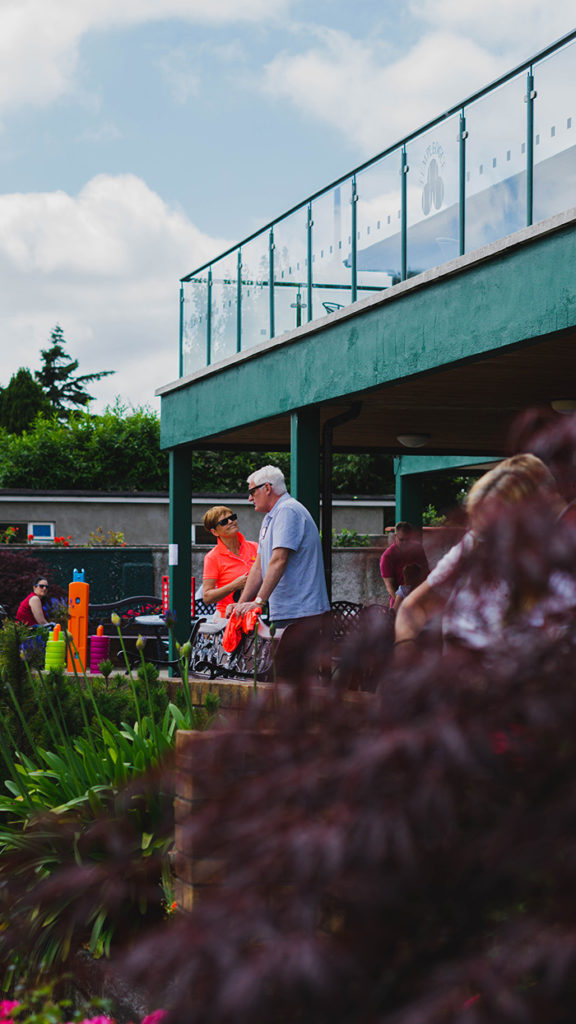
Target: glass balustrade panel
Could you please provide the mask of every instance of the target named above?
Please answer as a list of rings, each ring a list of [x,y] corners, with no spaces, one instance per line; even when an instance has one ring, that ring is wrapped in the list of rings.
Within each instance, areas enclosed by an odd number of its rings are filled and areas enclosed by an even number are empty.
[[[407,276],[411,277],[423,271],[441,264],[459,255],[459,116],[453,116],[410,142],[406,148],[406,161],[409,169],[407,176]]]
[[[247,243],[242,247],[241,302],[241,349],[245,350],[261,343],[270,338],[270,286],[269,263],[269,232],[265,231]]]
[[[218,260],[212,265],[212,296],[211,319],[211,362],[215,363],[235,354],[237,350],[237,266],[237,250],[229,255]]]
[[[312,204],[312,268],[313,290],[312,301],[313,319],[318,319],[351,303],[351,181],[349,180],[318,197]]]
[[[357,191],[357,285],[358,298],[389,287],[401,279],[401,203],[400,152],[396,151],[359,172],[356,179]]]
[[[183,283],[184,297],[182,318],[183,375],[188,375],[206,366],[207,356],[207,335],[208,271],[206,270],[191,280]]]
[[[572,43],[534,67],[534,87],[537,95],[534,104],[534,169],[533,220],[537,221],[576,206],[576,44]]]
[[[307,257],[307,208],[303,207],[274,225],[274,336],[279,336],[307,322],[308,318]]]
[[[466,251],[471,251],[505,236],[526,225],[526,76],[524,72],[473,103],[466,110],[466,125],[468,133],[466,149]]]

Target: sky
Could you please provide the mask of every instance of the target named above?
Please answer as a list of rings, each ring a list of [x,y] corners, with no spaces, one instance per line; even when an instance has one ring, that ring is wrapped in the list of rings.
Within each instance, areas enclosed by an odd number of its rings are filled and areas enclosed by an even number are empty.
[[[80,372],[116,371],[92,387],[94,413],[119,400],[128,409],[144,405],[159,409],[154,389],[178,378],[178,279],[576,27],[574,0],[544,6],[541,0],[344,0],[0,0],[0,385],[5,386],[21,365],[36,370],[55,324],[62,326],[70,355],[80,361]]]

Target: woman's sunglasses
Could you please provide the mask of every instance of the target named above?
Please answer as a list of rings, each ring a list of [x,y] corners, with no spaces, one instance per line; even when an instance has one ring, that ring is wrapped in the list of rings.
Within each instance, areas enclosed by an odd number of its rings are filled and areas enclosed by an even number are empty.
[[[229,523],[236,522],[238,518],[237,514],[233,513],[227,517],[217,522],[217,526],[223,527],[229,524]]]

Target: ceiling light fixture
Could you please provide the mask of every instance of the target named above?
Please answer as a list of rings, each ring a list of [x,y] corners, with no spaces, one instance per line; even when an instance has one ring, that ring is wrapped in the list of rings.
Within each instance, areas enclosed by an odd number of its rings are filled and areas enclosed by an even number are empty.
[[[558,413],[564,415],[568,415],[576,411],[576,399],[561,399],[559,400],[551,400],[550,404],[553,410]]]
[[[429,434],[412,433],[408,434],[402,434],[397,436],[397,441],[405,447],[412,448],[419,448],[426,445],[430,438]]]

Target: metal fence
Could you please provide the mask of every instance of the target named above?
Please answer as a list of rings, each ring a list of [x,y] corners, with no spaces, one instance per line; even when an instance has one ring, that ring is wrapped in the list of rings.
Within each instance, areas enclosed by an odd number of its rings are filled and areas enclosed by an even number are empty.
[[[360,299],[510,234],[520,228],[576,205],[576,30],[482,90],[295,207],[214,260],[181,279],[180,308],[180,377],[327,315]]]

